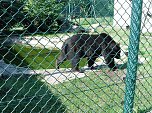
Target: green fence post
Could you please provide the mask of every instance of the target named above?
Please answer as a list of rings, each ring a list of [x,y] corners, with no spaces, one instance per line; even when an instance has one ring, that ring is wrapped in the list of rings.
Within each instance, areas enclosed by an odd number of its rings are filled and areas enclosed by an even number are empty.
[[[134,96],[135,90],[136,78],[137,70],[138,58],[139,42],[141,23],[142,7],[142,0],[132,0],[132,7],[131,20],[130,33],[129,46],[128,61],[127,68],[126,85],[125,97],[124,108],[124,113],[132,113],[133,111]]]

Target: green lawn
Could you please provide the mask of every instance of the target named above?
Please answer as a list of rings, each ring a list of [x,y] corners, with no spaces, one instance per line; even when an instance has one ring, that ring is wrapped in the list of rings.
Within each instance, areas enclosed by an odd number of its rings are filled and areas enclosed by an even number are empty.
[[[106,113],[104,112],[113,113],[118,112],[122,113],[123,109],[124,91],[125,85],[123,80],[119,78],[125,73],[121,70],[111,75],[107,70],[97,71],[88,73],[86,77],[55,85],[50,85],[45,82],[41,82],[42,76],[38,75],[33,77],[11,77],[7,79],[0,78],[1,82],[0,83],[0,112],[4,112],[8,113],[13,111],[17,113],[21,112],[26,113],[31,111],[34,113],[40,112],[45,113],[47,112],[52,113],[62,113],[66,111],[65,113],[69,113],[73,112],[75,113],[82,112],[95,113],[93,112]],[[151,104],[152,98],[151,93],[152,95],[151,85],[152,87],[152,78],[148,77],[143,79],[137,80],[136,92],[135,97],[134,111],[139,111],[136,113],[145,113],[151,110],[152,106]]]
[[[93,73],[93,72],[89,74],[89,76],[79,79],[78,79],[68,82],[56,85],[55,84],[55,88],[54,93],[60,95],[60,97],[62,101],[66,106],[68,110],[68,113],[72,112],[76,113],[81,112],[87,112],[91,113],[95,112],[102,113],[108,112],[106,113],[113,113],[117,112],[122,113],[123,111],[123,107],[124,107],[122,103],[124,99],[124,90],[125,86],[124,81],[120,79],[120,76],[123,75],[123,71],[119,71],[113,75],[111,76],[108,74],[106,74],[106,71],[102,71],[101,73],[97,75]],[[137,87],[136,91],[135,100],[134,111],[140,111],[137,113],[146,113],[143,111],[150,111],[152,106],[151,103],[152,99],[151,95],[152,91],[151,89],[152,83],[152,78],[148,77],[150,78],[141,79],[140,81],[137,81]]]
[[[2,50],[0,54],[3,59],[8,63],[14,64],[23,67],[30,67],[32,69],[51,69],[55,68],[55,63],[57,58],[60,53],[60,51],[55,49],[50,50],[45,48],[46,49],[32,47],[24,45],[19,45],[17,44],[10,48]],[[66,61],[59,67],[63,68],[67,68],[71,67],[71,63],[70,61]],[[82,59],[80,63],[80,67],[83,67],[86,63],[86,59]],[[3,54],[3,58],[2,56]]]
[[[62,113],[64,112],[66,108],[57,95],[53,94],[51,90],[48,90],[48,88],[43,82],[42,83],[40,78],[38,74],[38,76],[30,77],[11,77],[7,79],[3,78],[0,78],[0,112],[7,113],[13,112],[14,113],[30,113],[28,112],[37,113],[39,112],[44,113],[48,112],[51,113]]]
[[[48,91],[50,95],[41,100],[44,104],[52,95],[58,95],[61,100],[58,105],[64,104],[68,113],[75,112],[73,113],[83,112],[94,113],[92,112],[105,113],[103,112],[112,113],[118,112],[122,113],[123,109],[122,101],[124,100],[124,92],[125,86],[124,82],[120,79],[126,71],[126,69],[120,70],[114,74],[111,75],[106,69],[100,69],[97,76],[93,71],[86,74],[87,76],[83,78],[79,79],[71,80],[71,81],[55,85],[48,85],[45,81],[45,86],[41,87],[42,84],[39,80],[36,84],[37,78],[28,79],[30,81],[26,83],[27,79],[23,78],[16,80],[16,78],[12,78],[6,81],[1,79],[0,88],[0,92],[1,100],[5,102],[6,100],[11,102],[9,103],[14,103],[14,101],[11,101],[10,100],[14,97],[16,99],[23,98],[25,94],[29,91],[28,95],[33,97],[36,91],[40,92],[37,94],[39,95],[44,94],[44,92]],[[139,59],[145,59],[138,67],[137,77],[143,79],[137,80],[135,100],[134,111],[139,111],[136,113],[145,113],[152,110],[152,103],[151,105],[152,98],[151,93],[152,95],[152,77],[151,79],[152,72],[151,68],[152,66],[152,62],[151,58],[152,54],[152,46],[150,42],[152,42],[152,38],[148,38],[142,35],[141,36],[140,40],[139,55]],[[37,48],[33,48],[29,46],[21,45],[14,45],[9,54],[6,49],[6,51],[1,52],[1,58],[5,59],[6,62],[10,62],[22,66],[27,66],[33,69],[46,69],[55,68],[55,60],[59,54],[59,50],[53,50]],[[110,34],[117,42],[120,42],[122,48],[125,47],[127,47],[129,43],[129,31],[117,28],[118,29],[108,28],[97,28],[96,32],[106,32]],[[13,110],[17,110],[17,108],[12,108],[19,104],[19,113],[23,107],[24,102],[21,103],[17,101],[13,104],[9,104],[7,108],[6,103],[0,103],[4,107],[0,107],[0,109],[4,109],[6,106],[6,111]],[[25,104],[30,103],[25,109],[25,111],[29,105],[31,110],[41,98],[35,99],[35,98],[31,101],[25,99]],[[65,68],[70,67],[70,62],[68,61],[61,66]],[[81,66],[84,66],[86,63],[86,58],[81,62]],[[50,101],[53,102],[46,106],[46,111],[52,105],[54,101]],[[54,111],[59,108],[57,105],[54,109]],[[43,106],[38,106],[38,111]],[[16,81],[18,81],[16,85],[12,85]],[[31,86],[34,85],[34,88],[30,89]],[[127,48],[125,48],[126,52]],[[20,91],[19,89],[23,89]],[[10,89],[10,93],[8,92]],[[37,91],[39,90],[43,91]],[[17,96],[14,95],[17,94]]]
[[[118,79],[117,75],[120,76],[124,75],[123,71],[121,69],[118,74],[117,72],[114,77],[109,75],[111,74],[105,74],[104,72],[100,73],[102,74],[96,75],[93,73],[86,77],[57,85],[56,86],[57,90],[53,91],[55,92],[57,91],[61,93],[56,93],[61,96],[61,99],[65,104],[69,110],[68,112],[70,113],[71,111],[76,112],[101,112],[99,113],[106,112],[111,113],[118,112],[122,112],[123,110],[123,105],[120,103],[123,101],[124,97],[124,86],[125,86],[124,82]],[[151,105],[152,98],[151,93],[152,95],[152,77],[151,79],[152,72],[151,68],[152,64],[151,55],[152,57],[152,46],[150,42],[152,42],[152,38],[148,38],[143,35],[141,35],[140,40],[139,55],[139,59],[145,59],[138,67],[137,77],[142,79],[138,80],[137,79],[136,92],[135,97],[134,112],[141,113],[145,113],[152,110],[152,103]],[[97,28],[97,30],[96,31],[100,33],[102,31],[109,33],[114,39],[115,40],[121,44],[122,48],[125,46],[127,47],[129,43],[129,31],[126,31],[122,29],[102,28]],[[126,48],[124,51],[127,50]]]
[[[101,23],[99,24],[103,25],[112,25],[113,19],[112,21],[112,17],[103,17],[101,18],[85,18],[73,19],[72,21],[76,23],[79,23],[81,25],[88,25]]]
[[[82,78],[82,79],[73,80],[73,81],[57,85],[56,86],[57,91],[60,92],[62,102],[63,100],[65,104],[69,110],[69,112],[67,113],[70,113],[70,110],[76,113],[81,112],[85,112],[96,113],[94,112],[103,113],[107,112],[110,113],[116,111],[122,112],[123,106],[122,104],[121,106],[121,101],[123,101],[123,95],[124,93],[122,89],[124,86],[123,82],[119,85],[115,85],[115,82],[109,77],[106,74],[102,73],[99,75],[95,75],[90,73],[90,76]],[[56,93],[56,90],[55,91]]]

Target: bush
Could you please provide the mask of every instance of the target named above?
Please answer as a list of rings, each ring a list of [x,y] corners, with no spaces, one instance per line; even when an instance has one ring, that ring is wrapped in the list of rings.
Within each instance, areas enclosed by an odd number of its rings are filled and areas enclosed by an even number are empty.
[[[34,30],[39,30],[43,32],[50,30],[54,25],[55,27],[55,20],[61,17],[62,15],[60,13],[63,7],[64,3],[63,2],[59,3],[61,2],[56,2],[56,0],[38,0],[40,1],[34,0],[28,0],[28,1],[25,6],[24,8],[24,12],[27,14],[26,17],[26,19],[27,17],[29,21],[30,19],[30,23],[27,24],[31,26],[29,27],[28,25],[27,28],[30,32],[34,26],[35,27],[38,28]],[[32,32],[34,32],[33,30]]]
[[[22,2],[15,0],[16,1],[12,0],[1,0],[0,3],[0,10],[1,8],[0,13],[0,17],[1,15],[0,22],[0,29],[8,29],[10,28],[17,23],[22,19],[23,15],[21,11],[23,10],[22,5],[23,5]]]
[[[17,24],[22,24],[25,29],[27,29],[28,32],[32,33],[36,31],[40,31],[45,32],[49,30],[53,27],[55,26],[55,19],[60,18],[59,15],[61,16],[63,16],[58,13],[60,13],[64,3],[62,2],[57,2],[54,0],[38,0],[40,1],[34,0],[29,0],[25,1],[21,0],[1,0],[0,3],[0,9],[1,7],[0,14],[1,18],[0,19],[0,29],[4,30],[8,30],[12,27]]]

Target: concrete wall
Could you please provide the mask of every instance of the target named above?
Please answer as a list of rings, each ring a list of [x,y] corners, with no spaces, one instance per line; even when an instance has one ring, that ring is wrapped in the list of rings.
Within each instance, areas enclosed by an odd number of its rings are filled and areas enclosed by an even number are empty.
[[[129,25],[130,25],[131,9],[131,1],[129,0],[115,0],[114,3],[114,15],[113,26],[118,26],[125,27]],[[151,14],[152,16],[152,0],[143,0],[142,18],[142,25],[141,23],[142,28],[142,32],[152,32],[152,17],[148,16],[147,13],[147,12]]]

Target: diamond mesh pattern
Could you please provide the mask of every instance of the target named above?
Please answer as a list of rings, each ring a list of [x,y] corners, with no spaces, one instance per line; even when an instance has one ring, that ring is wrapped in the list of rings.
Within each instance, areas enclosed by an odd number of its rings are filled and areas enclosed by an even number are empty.
[[[69,113],[73,112],[75,113],[84,112],[88,113],[92,112],[103,113],[123,112],[124,107],[125,83],[125,79],[127,72],[128,51],[130,31],[131,12],[132,4],[132,0],[68,0],[70,1],[62,0],[0,0],[0,82],[0,113]],[[144,0],[142,10],[141,28],[138,57],[136,86],[133,112],[145,113],[152,112],[152,94],[152,69],[152,18],[152,4],[151,0]],[[137,59],[133,53],[132,55],[132,59]]]

